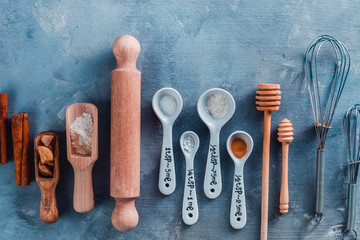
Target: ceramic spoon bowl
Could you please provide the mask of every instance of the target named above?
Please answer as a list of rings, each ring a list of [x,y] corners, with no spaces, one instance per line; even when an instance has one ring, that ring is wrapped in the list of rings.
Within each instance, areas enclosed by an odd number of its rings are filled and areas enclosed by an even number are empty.
[[[220,154],[219,137],[221,128],[230,120],[233,115],[235,111],[235,102],[231,94],[226,91],[218,88],[214,88],[207,91],[201,95],[198,101],[197,106],[197,110],[200,117],[204,123],[208,126],[210,133],[210,142],[207,160],[204,183],[204,190],[205,194],[208,198],[213,199],[219,196],[221,192],[222,188],[221,172],[220,163]],[[221,118],[214,118],[207,110],[207,103],[210,97],[216,94],[221,94],[225,96],[229,104],[229,108],[225,115]]]
[[[247,219],[244,183],[243,171],[244,165],[251,153],[253,148],[253,141],[251,137],[248,133],[241,131],[236,131],[229,136],[227,142],[227,150],[233,161],[235,166],[234,179],[232,196],[230,214],[230,220],[231,226],[235,229],[242,229],[246,224]],[[231,143],[236,139],[240,139],[244,140],[247,146],[247,151],[245,155],[241,158],[237,158],[232,151],[231,147]]]
[[[188,225],[192,225],[196,223],[198,219],[198,206],[197,199],[195,182],[194,165],[194,157],[199,147],[200,142],[198,137],[195,132],[188,131],[183,133],[180,139],[180,145],[186,161],[186,171],[184,189],[183,201],[182,212],[182,216],[184,223]]]
[[[169,195],[175,191],[176,185],[176,181],[174,161],[173,151],[172,134],[172,128],[175,121],[179,115],[182,109],[183,104],[182,99],[180,95],[175,89],[171,88],[163,88],[158,90],[153,97],[152,104],[153,110],[160,120],[162,124],[163,128],[163,139],[161,157],[160,161],[159,180],[158,186],[161,193],[165,195]],[[162,109],[161,102],[164,96],[171,102],[170,106],[166,106],[166,110]]]

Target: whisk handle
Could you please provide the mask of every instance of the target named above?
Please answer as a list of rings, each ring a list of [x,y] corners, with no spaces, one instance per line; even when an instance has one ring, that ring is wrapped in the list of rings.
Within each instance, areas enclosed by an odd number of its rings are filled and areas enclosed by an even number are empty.
[[[325,149],[322,149],[318,148],[317,153],[317,164],[316,183],[316,200],[315,215],[320,217],[319,223],[321,221],[323,213],[324,197],[325,180],[324,182],[325,168]]]
[[[350,231],[354,230],[356,213],[356,199],[357,191],[356,184],[349,184],[348,201],[348,213],[346,229]]]

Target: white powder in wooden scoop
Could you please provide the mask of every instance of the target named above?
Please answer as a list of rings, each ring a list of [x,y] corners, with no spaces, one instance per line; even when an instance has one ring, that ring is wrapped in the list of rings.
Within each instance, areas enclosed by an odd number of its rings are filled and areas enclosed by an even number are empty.
[[[228,100],[226,96],[222,94],[214,94],[207,100],[207,104],[206,111],[215,119],[223,118],[229,110],[230,105]]]
[[[75,152],[75,153],[83,155],[91,155],[92,149],[92,140],[93,126],[93,122],[91,114],[87,113],[83,113],[81,116],[77,117],[70,127],[71,144]]]

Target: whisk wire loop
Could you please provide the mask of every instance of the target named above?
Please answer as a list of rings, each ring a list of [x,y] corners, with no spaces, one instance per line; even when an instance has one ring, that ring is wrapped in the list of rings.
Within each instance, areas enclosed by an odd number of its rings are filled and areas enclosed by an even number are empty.
[[[307,49],[305,63],[305,73],[307,77],[307,82],[310,94],[310,98],[312,106],[313,115],[315,124],[316,133],[319,144],[319,148],[323,148],[325,143],[326,136],[332,120],[336,107],[341,95],[350,67],[350,57],[347,49],[344,44],[332,37],[327,35],[323,35],[313,41]],[[318,78],[318,73],[317,69],[319,52],[322,46],[326,42],[330,42],[335,54],[337,60],[336,62],[333,76],[330,82],[330,88],[329,97],[326,103],[325,109],[322,109],[320,91],[321,87]]]

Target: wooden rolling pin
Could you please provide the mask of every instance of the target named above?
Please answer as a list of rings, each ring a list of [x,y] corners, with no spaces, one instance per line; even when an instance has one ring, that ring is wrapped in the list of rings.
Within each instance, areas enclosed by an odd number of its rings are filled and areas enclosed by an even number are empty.
[[[133,37],[125,34],[114,41],[113,50],[117,63],[117,68],[111,74],[111,150],[110,173],[110,194],[115,200],[116,204],[111,218],[113,226],[119,231],[126,232],[136,227],[139,218],[135,205],[135,198],[140,196],[140,122],[141,100],[141,72],[136,69],[136,61],[140,51],[140,43]]]
[[[280,85],[278,84],[258,84],[258,89],[256,99],[257,111],[264,111],[264,122],[263,145],[263,158],[262,181],[262,192],[261,215],[261,235],[260,240],[267,240],[268,218],[268,209],[269,187],[269,179],[270,145],[271,123],[271,112],[279,110],[281,96],[278,96],[282,93],[279,91]]]
[[[294,136],[292,125],[290,121],[288,119],[284,118],[280,123],[278,129],[278,141],[282,143],[282,178],[280,196],[280,206],[279,204],[280,213],[284,214],[288,213],[289,205],[288,181],[288,159],[289,147],[289,143],[293,141],[293,134]]]

